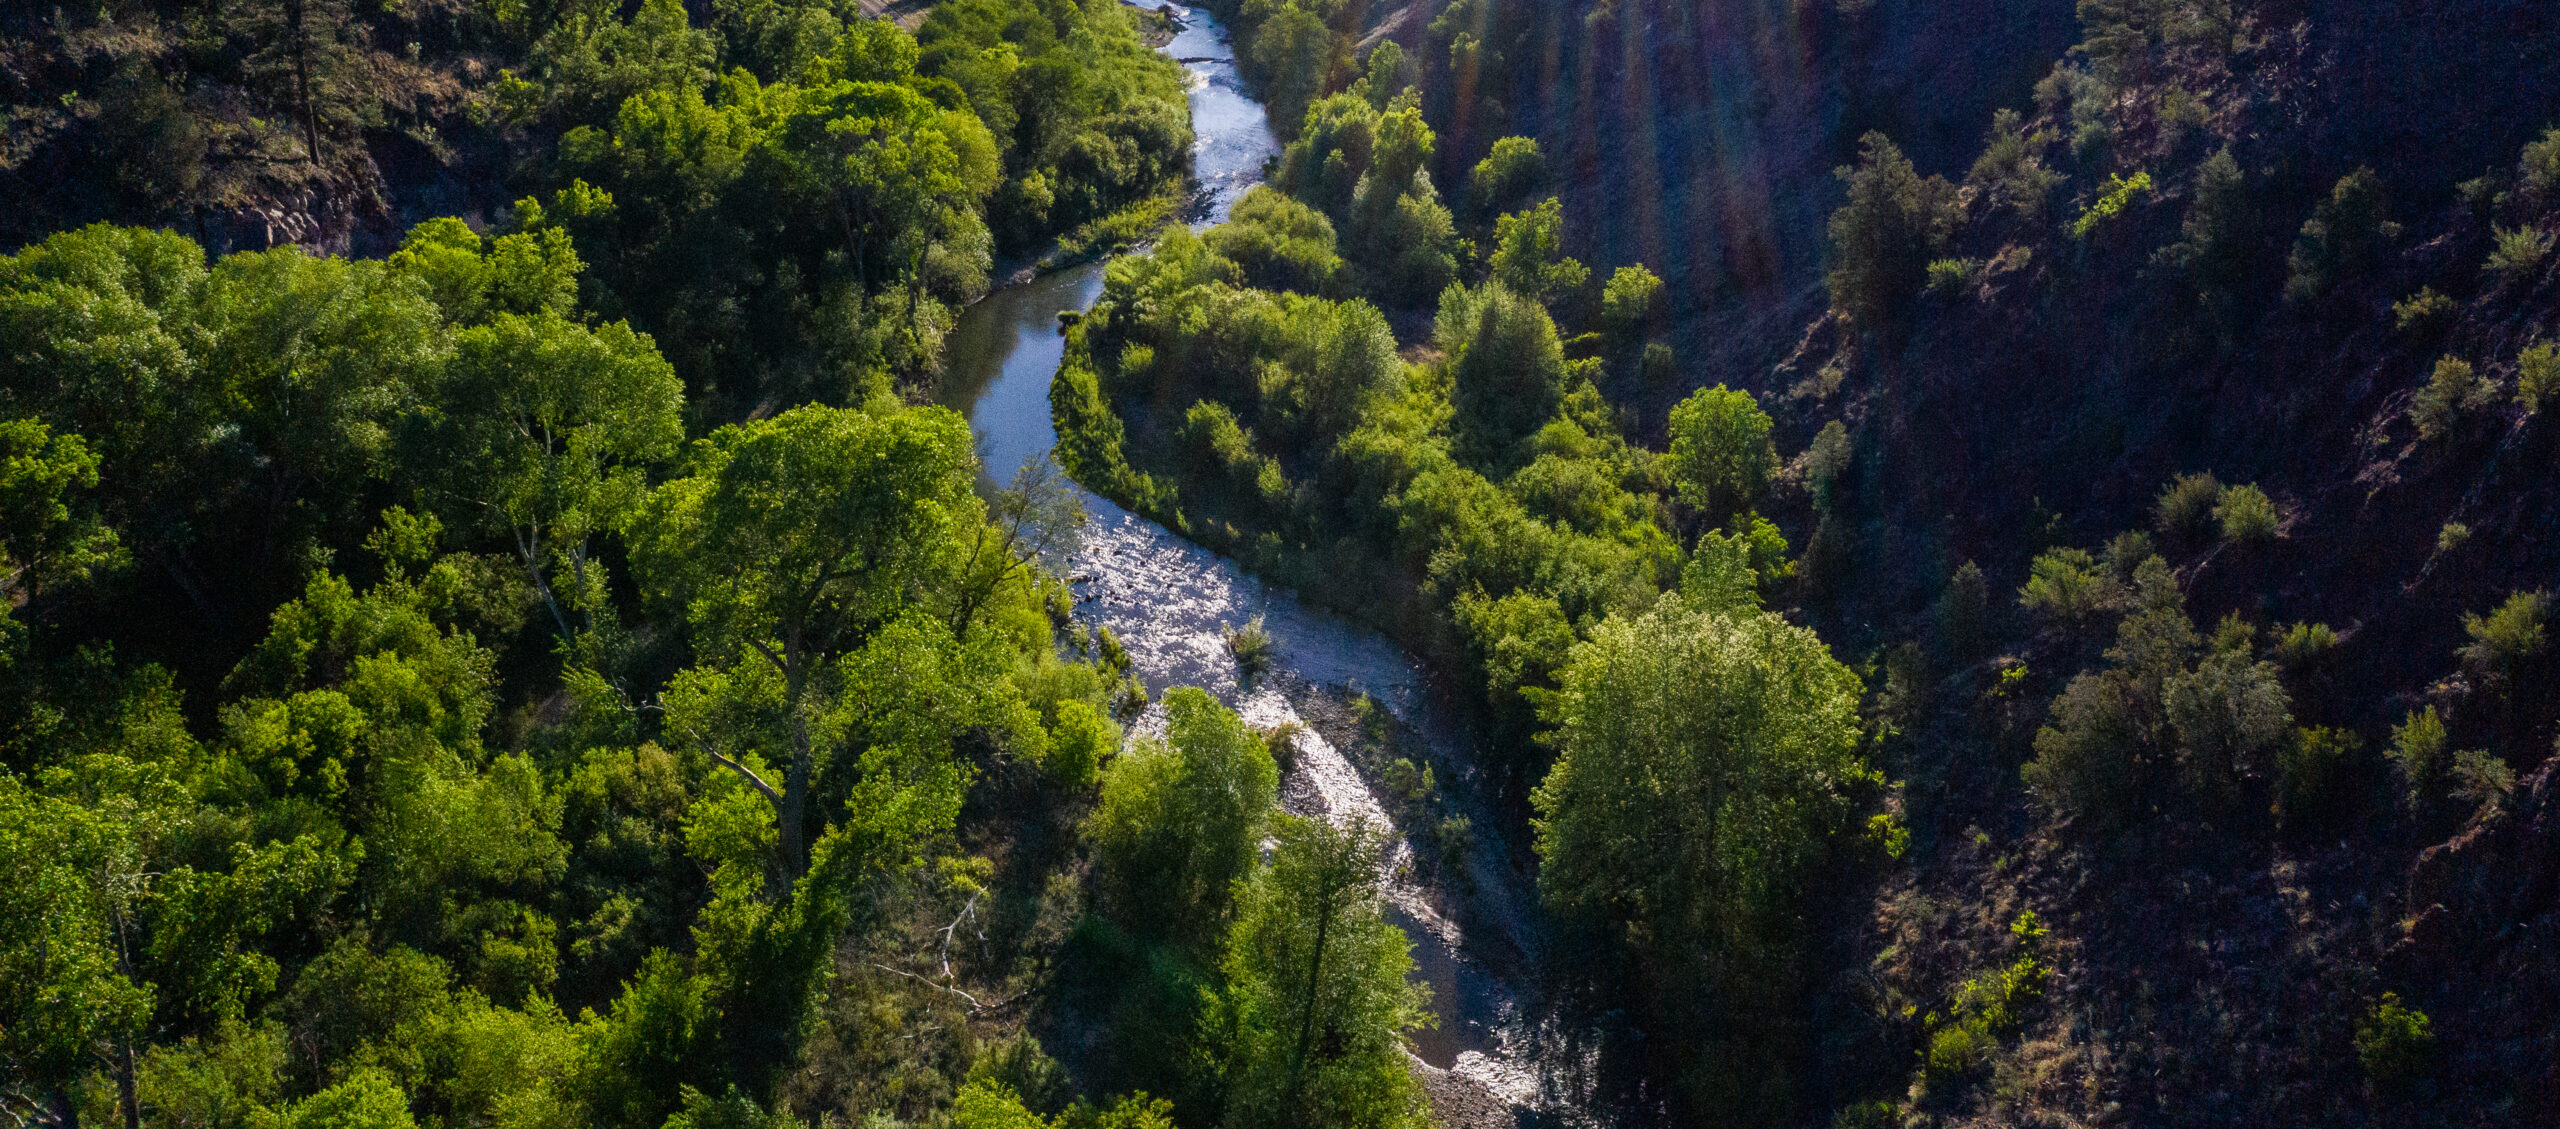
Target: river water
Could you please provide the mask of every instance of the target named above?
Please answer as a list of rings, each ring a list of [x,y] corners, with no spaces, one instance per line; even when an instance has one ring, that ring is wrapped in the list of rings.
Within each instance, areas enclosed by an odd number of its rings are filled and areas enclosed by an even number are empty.
[[[1114,630],[1153,695],[1178,685],[1204,686],[1258,727],[1322,719],[1299,734],[1294,764],[1283,785],[1283,805],[1296,814],[1394,824],[1359,769],[1319,729],[1342,733],[1342,702],[1365,693],[1432,754],[1445,778],[1473,761],[1465,730],[1436,694],[1418,663],[1384,636],[1307,605],[1243,572],[1234,563],[1079,487],[1090,518],[1081,546],[1064,571],[1078,582],[1079,618]],[[1463,893],[1413,878],[1412,846],[1399,840],[1385,861],[1392,918],[1412,936],[1418,977],[1431,984],[1437,1027],[1410,1036],[1437,1101],[1457,1087],[1482,1109],[1540,1108],[1557,1080],[1538,1061],[1521,1003],[1534,910],[1490,818],[1480,813]],[[1065,351],[1056,315],[1090,307],[1102,290],[1103,268],[1098,262],[1044,275],[998,290],[964,313],[948,338],[942,401],[969,417],[989,482],[1005,481],[1056,442],[1047,392]],[[1279,149],[1262,106],[1246,95],[1226,33],[1211,12],[1189,7],[1184,30],[1161,49],[1191,71],[1196,229],[1221,222]],[[1260,616],[1277,644],[1269,672],[1246,686],[1225,647],[1225,630]],[[1453,1116],[1444,1108],[1444,1123],[1484,1119]]]

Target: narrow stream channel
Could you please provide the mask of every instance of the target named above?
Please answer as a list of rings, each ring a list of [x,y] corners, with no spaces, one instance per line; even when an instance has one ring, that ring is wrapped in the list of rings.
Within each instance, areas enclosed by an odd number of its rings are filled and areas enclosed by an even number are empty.
[[[1444,765],[1473,764],[1465,732],[1436,697],[1418,663],[1382,635],[1305,604],[1241,571],[1234,563],[1079,487],[1091,520],[1067,574],[1076,578],[1081,618],[1113,628],[1152,694],[1180,684],[1205,687],[1259,727],[1319,718],[1301,733],[1282,801],[1292,813],[1394,824],[1361,773],[1320,730],[1342,731],[1343,704],[1356,694],[1368,694]],[[1445,1124],[1511,1124],[1507,1108],[1551,1108],[1558,1073],[1539,1064],[1537,1022],[1523,1014],[1528,945],[1536,935],[1525,882],[1509,868],[1492,820],[1477,814],[1478,845],[1462,893],[1412,879],[1412,845],[1399,840],[1388,858],[1392,915],[1413,939],[1418,977],[1430,982],[1438,1027],[1411,1035]],[[948,339],[943,402],[969,417],[989,479],[1001,482],[1056,442],[1047,392],[1065,351],[1056,314],[1089,308],[1103,289],[1103,267],[1098,262],[1045,275],[997,291],[964,313]],[[1186,8],[1184,30],[1161,49],[1191,70],[1195,176],[1202,190],[1194,227],[1220,223],[1278,150],[1263,107],[1246,95],[1226,32],[1211,12]],[[1270,673],[1244,686],[1224,645],[1225,629],[1261,616],[1277,645]]]

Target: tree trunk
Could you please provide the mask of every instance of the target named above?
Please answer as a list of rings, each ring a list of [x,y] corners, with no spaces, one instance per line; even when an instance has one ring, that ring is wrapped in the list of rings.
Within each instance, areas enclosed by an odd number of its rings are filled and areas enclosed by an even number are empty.
[[[114,1070],[125,1129],[140,1129],[139,1106],[136,1079],[135,1058],[130,1036],[118,1040]]]
[[[287,25],[293,56],[297,98],[300,104],[305,135],[307,162],[317,164],[320,159],[318,132],[311,86],[305,0],[284,0]]]
[[[1294,1108],[1303,1090],[1321,996],[1322,963],[1332,919],[1335,915],[1331,892],[1319,904],[1316,920],[1316,931],[1310,956],[1305,1010],[1294,1054],[1288,1108]]]
[[[812,769],[813,755],[807,721],[801,707],[807,680],[804,661],[794,652],[786,663],[786,684],[785,701],[792,742],[792,762],[787,773],[780,810],[778,835],[784,869],[783,892],[787,893],[807,872],[808,860],[804,834],[805,801]]]

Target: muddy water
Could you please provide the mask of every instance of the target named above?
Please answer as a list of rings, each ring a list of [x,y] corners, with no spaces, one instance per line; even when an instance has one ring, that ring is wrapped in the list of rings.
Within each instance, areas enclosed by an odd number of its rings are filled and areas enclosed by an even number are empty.
[[[1349,737],[1346,703],[1362,693],[1386,709],[1407,737],[1430,751],[1444,778],[1462,775],[1472,759],[1463,730],[1439,702],[1416,662],[1385,638],[1270,588],[1225,559],[1098,496],[1082,494],[1091,518],[1081,549],[1064,570],[1077,580],[1081,619],[1113,628],[1153,694],[1181,684],[1205,687],[1259,726],[1315,721],[1301,732],[1282,800],[1293,813],[1393,824],[1369,782],[1326,734]],[[1430,983],[1438,1026],[1412,1034],[1414,1054],[1432,1068],[1435,1095],[1454,1084],[1500,1106],[1543,1106],[1555,1072],[1538,1068],[1532,1022],[1521,1013],[1528,945],[1535,935],[1525,883],[1502,862],[1508,851],[1479,812],[1468,881],[1418,881],[1410,842],[1396,842],[1386,860],[1394,918],[1413,937],[1417,977]],[[950,336],[944,402],[970,418],[989,480],[1002,481],[1055,444],[1047,391],[1064,353],[1055,315],[1089,307],[1103,288],[1097,263],[1043,276],[995,293],[965,313]],[[1261,106],[1246,95],[1226,33],[1206,9],[1189,8],[1186,28],[1162,49],[1192,71],[1191,108],[1195,133],[1196,227],[1219,222],[1279,149]],[[1223,641],[1227,627],[1261,617],[1277,644],[1270,671],[1250,686],[1241,682]]]

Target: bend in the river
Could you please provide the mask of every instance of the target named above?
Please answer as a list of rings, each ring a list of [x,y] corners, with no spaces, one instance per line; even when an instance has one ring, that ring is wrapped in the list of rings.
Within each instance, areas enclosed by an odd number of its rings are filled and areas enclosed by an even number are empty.
[[[1435,697],[1418,663],[1384,636],[1301,602],[1241,571],[1234,563],[1108,501],[1078,489],[1092,519],[1067,573],[1077,579],[1081,618],[1114,629],[1152,694],[1177,685],[1204,686],[1261,727],[1302,720],[1353,693],[1367,693],[1446,764],[1474,763],[1463,729]],[[1387,862],[1395,917],[1414,939],[1418,974],[1431,982],[1438,1029],[1413,1033],[1412,1043],[1447,1124],[1487,1120],[1445,1106],[1471,1105],[1508,1125],[1506,1106],[1552,1107],[1566,1069],[1540,1048],[1554,1042],[1524,1010],[1527,947],[1535,940],[1525,884],[1513,870],[1489,819],[1478,816],[1485,841],[1473,854],[1464,893],[1412,878],[1411,845],[1399,842]],[[1090,307],[1102,291],[1103,267],[1097,262],[1033,278],[994,293],[964,313],[949,338],[943,402],[969,416],[989,479],[1003,481],[1055,443],[1048,391],[1065,351],[1055,315]],[[1221,222],[1279,149],[1262,106],[1246,94],[1226,32],[1211,12],[1187,8],[1183,30],[1161,49],[1191,70],[1195,178],[1201,189],[1195,227]],[[1394,824],[1358,770],[1320,730],[1338,725],[1304,728],[1284,791],[1284,804],[1295,813]],[[1244,686],[1225,647],[1225,628],[1261,616],[1278,644],[1270,673]]]

